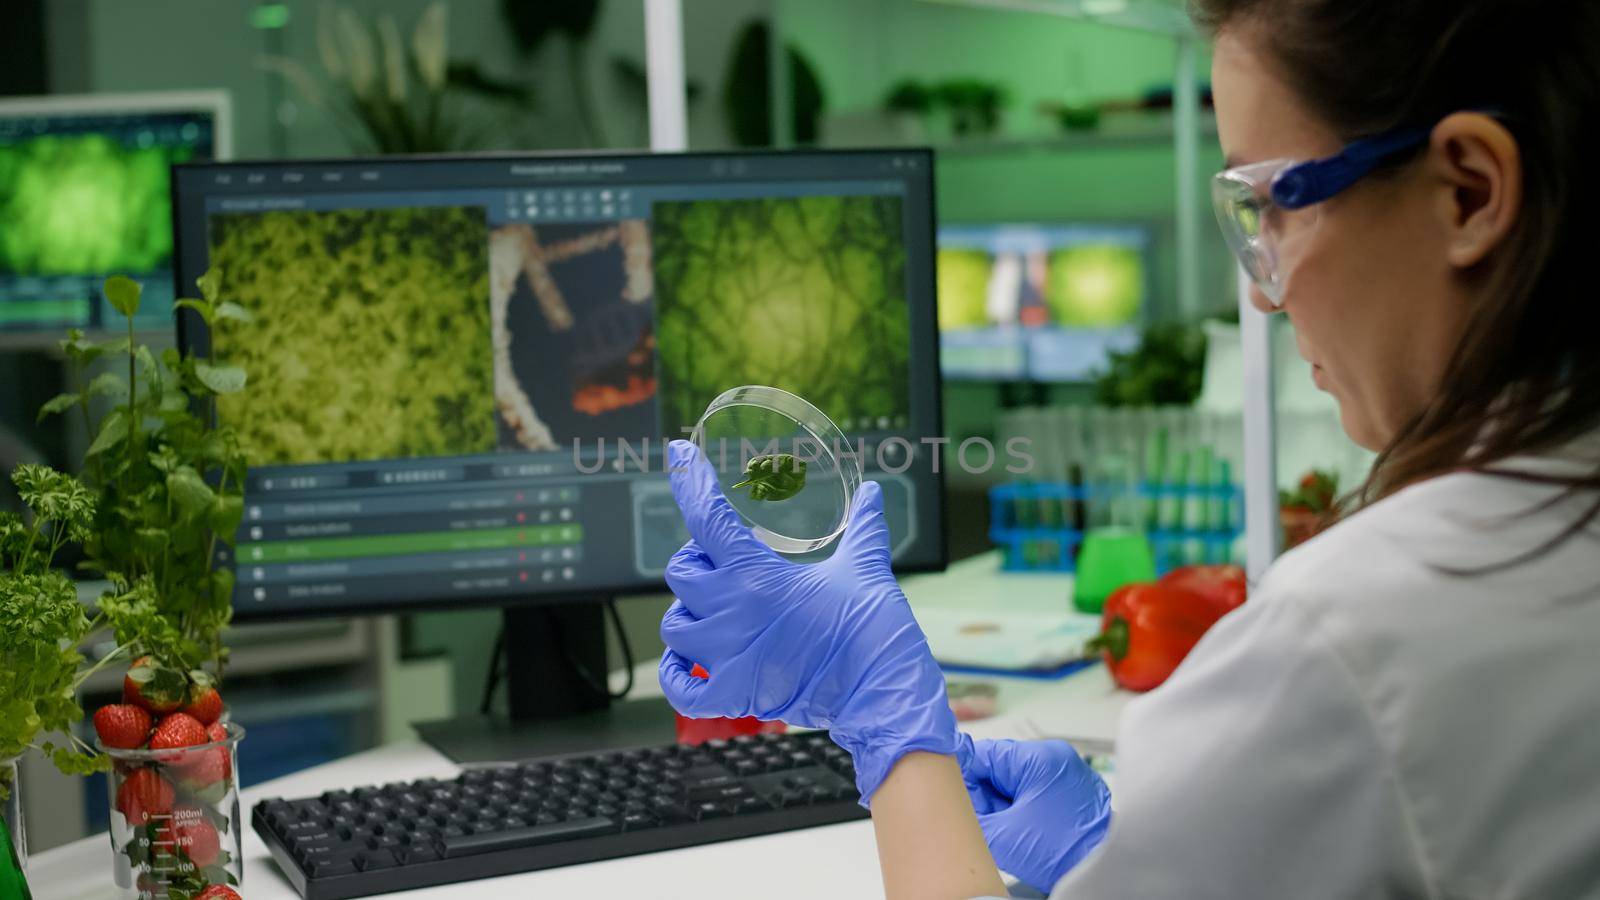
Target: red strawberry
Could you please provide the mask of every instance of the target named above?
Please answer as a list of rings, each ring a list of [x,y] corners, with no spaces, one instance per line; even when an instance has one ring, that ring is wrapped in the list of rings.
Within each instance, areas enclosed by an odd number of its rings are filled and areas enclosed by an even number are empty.
[[[156,726],[149,743],[150,749],[155,750],[174,749],[200,745],[208,742],[205,726],[187,713],[175,712],[163,718]]]
[[[201,790],[231,777],[232,771],[231,757],[226,747],[221,747],[197,752],[192,760],[185,760],[181,767],[181,777],[185,788],[196,791]]]
[[[157,843],[170,841],[175,849],[182,851],[195,866],[203,868],[212,864],[217,860],[221,849],[220,835],[200,808],[192,806],[182,806],[173,810],[170,824],[159,827],[157,835]]]
[[[242,900],[241,896],[232,888],[224,885],[213,885],[206,888],[203,892],[196,896],[194,900]]]
[[[223,710],[223,704],[219,694],[214,687],[197,687],[191,693],[190,702],[181,710],[192,716],[204,725],[210,725],[218,721]]]
[[[209,724],[206,730],[207,737],[210,742],[221,742],[227,740],[228,736],[227,730],[225,726],[219,722]]]
[[[709,679],[709,672],[697,663],[693,665],[691,672],[691,677],[699,679]]]
[[[153,769],[140,768],[133,771],[119,786],[116,797],[116,807],[131,825],[143,824],[149,821],[149,817],[164,815],[171,812],[175,798],[174,788]]]
[[[150,656],[142,656],[136,659],[125,676],[123,688],[123,702],[140,706],[157,715],[162,715],[175,711],[183,704],[183,694],[181,688],[174,691],[174,687],[183,683],[183,676],[178,673],[160,668]]]
[[[130,704],[109,704],[96,711],[93,717],[94,726],[101,742],[106,748],[131,749],[142,747],[149,736],[152,725],[151,715],[141,707]]]

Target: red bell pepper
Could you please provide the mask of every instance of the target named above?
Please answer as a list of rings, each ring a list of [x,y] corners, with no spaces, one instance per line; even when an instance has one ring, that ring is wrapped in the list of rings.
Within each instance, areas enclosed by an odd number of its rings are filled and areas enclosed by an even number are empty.
[[[1229,564],[1212,564],[1208,565],[1191,565],[1175,568],[1159,579],[1160,584],[1206,595],[1230,609],[1235,608],[1245,602],[1247,591],[1246,573],[1242,567]]]
[[[1138,583],[1124,586],[1108,597],[1104,605],[1101,634],[1089,642],[1089,650],[1100,650],[1114,681],[1123,688],[1135,691],[1146,691],[1164,683],[1208,628],[1234,607],[1228,601],[1212,596],[1159,583]]]

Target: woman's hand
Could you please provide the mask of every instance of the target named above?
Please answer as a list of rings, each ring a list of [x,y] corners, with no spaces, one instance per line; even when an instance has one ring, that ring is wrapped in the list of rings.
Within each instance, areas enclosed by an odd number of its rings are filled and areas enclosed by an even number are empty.
[[[1110,795],[1104,781],[1064,740],[1043,741],[981,740],[959,754],[965,780],[995,864],[1045,893],[1102,841],[1111,821]]]
[[[831,730],[833,739],[852,754],[864,806],[900,757],[915,750],[954,756],[960,745],[941,673],[891,571],[888,530],[883,517],[881,491],[876,483],[864,483],[856,494],[846,530],[831,559],[811,565],[792,564],[757,540],[722,494],[712,467],[693,444],[677,440],[670,445],[671,487],[693,538],[670,561],[665,578],[677,598],[662,620],[661,635],[668,648],[659,667],[662,689],[676,710],[690,717],[754,717]],[[711,674],[696,679],[690,671],[697,662]]]

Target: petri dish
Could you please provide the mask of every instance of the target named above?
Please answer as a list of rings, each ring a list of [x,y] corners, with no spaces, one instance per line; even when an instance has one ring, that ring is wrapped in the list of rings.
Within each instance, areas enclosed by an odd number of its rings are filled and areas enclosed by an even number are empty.
[[[845,531],[854,493],[861,484],[860,448],[853,446],[836,424],[808,401],[791,393],[771,386],[747,385],[726,390],[709,404],[691,435],[717,473],[720,485],[727,499],[761,541],[781,553],[798,555],[825,548]],[[791,497],[761,499],[760,492],[746,484],[752,459],[783,453],[804,464],[803,485]],[[779,472],[791,461],[779,457]]]

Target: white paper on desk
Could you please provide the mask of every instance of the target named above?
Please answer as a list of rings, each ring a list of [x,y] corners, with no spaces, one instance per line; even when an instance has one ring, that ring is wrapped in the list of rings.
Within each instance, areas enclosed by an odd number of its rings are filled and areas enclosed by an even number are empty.
[[[1051,689],[1021,702],[1005,715],[1023,720],[1018,729],[1030,729],[1038,737],[1063,739],[1082,747],[1083,752],[1107,752],[1114,746],[1123,709],[1138,696],[1117,687],[1103,665],[1095,665],[1064,679]]]
[[[1006,670],[1050,669],[1084,657],[1085,643],[1099,632],[1100,617],[1067,612],[1047,613],[1008,612],[1002,613],[934,609],[918,611],[918,618],[935,658],[944,664]]]

